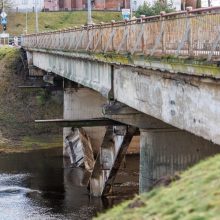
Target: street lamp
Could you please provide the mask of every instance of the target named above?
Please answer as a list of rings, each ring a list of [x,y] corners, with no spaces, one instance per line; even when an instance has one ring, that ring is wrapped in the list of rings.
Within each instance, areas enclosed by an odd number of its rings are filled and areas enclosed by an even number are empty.
[[[25,23],[25,32],[27,35],[28,29],[28,11],[27,2],[28,4],[27,0],[25,1],[23,1],[23,5],[26,5],[26,10]]]
[[[133,14],[133,7],[132,0],[130,0],[130,16],[132,20]]]
[[[39,31],[38,17],[38,13],[37,6],[38,2],[37,1],[39,0],[35,0],[35,32],[38,33]]]
[[[88,14],[88,19],[87,24],[89,24],[87,25],[92,24],[92,20],[91,11],[91,0],[87,0]]]

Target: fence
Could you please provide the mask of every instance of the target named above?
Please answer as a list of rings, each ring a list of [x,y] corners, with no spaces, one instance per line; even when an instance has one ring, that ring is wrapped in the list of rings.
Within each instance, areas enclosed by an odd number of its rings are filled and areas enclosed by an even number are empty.
[[[185,11],[166,14],[162,13],[157,16],[143,17],[138,19],[104,24],[91,25],[56,31],[36,34],[24,35],[22,38],[22,47],[68,51],[101,52],[107,53],[107,52],[135,54],[139,54],[149,56],[168,55],[181,56],[204,57],[208,60],[220,56],[220,7],[210,7],[212,8],[207,8],[192,10],[189,8]]]

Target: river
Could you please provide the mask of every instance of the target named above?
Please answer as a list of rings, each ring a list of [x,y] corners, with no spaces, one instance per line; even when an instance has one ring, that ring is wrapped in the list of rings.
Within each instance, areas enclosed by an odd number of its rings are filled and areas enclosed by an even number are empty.
[[[102,212],[128,197],[132,197],[134,193],[137,193],[138,185],[138,168],[139,160],[138,156],[127,156],[126,168],[120,169],[115,185],[112,196],[107,198],[102,199],[90,197],[87,190],[88,174],[82,168],[72,168],[64,167],[63,163],[62,152],[62,148],[57,149],[43,150],[34,151],[27,153],[21,153],[4,155],[0,155],[0,220],[50,220],[63,219],[61,220],[72,219],[90,219],[95,216],[100,212]]]

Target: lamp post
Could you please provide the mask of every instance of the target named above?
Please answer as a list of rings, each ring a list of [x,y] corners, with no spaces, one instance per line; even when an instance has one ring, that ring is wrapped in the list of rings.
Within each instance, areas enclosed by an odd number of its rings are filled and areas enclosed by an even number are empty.
[[[28,10],[27,1],[23,1],[23,5],[26,5],[26,10],[25,23],[25,32],[27,35],[28,29]]]
[[[88,14],[88,19],[87,24],[89,24],[87,25],[92,24],[92,20],[91,9],[91,0],[87,0]]]
[[[35,0],[35,32],[38,33],[39,31],[38,17],[37,3],[38,0]]]
[[[130,0],[130,16],[132,20],[133,14],[133,7],[132,0]]]
[[[26,23],[25,21],[26,25],[26,30],[25,28],[26,35],[28,32],[28,9],[26,4]]]

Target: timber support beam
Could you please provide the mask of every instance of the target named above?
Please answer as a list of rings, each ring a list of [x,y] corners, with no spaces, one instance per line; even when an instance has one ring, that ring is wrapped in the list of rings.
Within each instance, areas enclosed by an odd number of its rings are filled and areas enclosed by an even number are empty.
[[[118,171],[126,153],[129,145],[133,137],[137,133],[137,128],[132,126],[108,126],[103,142],[94,167],[93,173],[92,173],[89,186],[91,195],[96,196],[103,196],[108,194],[111,190]]]
[[[36,123],[43,123],[57,126],[64,127],[80,128],[83,127],[94,127],[105,126],[124,125],[121,123],[110,119],[104,118],[91,118],[89,119],[76,120],[60,119],[42,120],[35,120]]]

